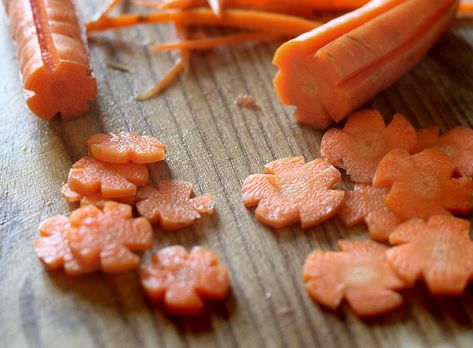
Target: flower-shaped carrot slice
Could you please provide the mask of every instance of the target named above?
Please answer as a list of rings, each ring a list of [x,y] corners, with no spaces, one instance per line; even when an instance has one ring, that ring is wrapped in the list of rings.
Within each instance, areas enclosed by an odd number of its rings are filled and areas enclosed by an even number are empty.
[[[426,284],[430,292],[434,294],[455,295],[462,293],[473,273],[473,244],[469,235],[470,225],[469,221],[443,215],[431,216],[427,223],[420,219],[413,219],[399,226],[390,237],[390,242],[397,246],[387,251],[387,258],[388,262],[395,272],[404,280],[410,284],[414,284],[416,280],[422,278]]]
[[[354,190],[346,193],[346,198],[338,214],[339,217],[347,227],[351,227],[364,221],[368,227],[371,238],[378,241],[387,241],[391,232],[402,222],[385,204],[385,200],[388,190],[381,188],[376,188],[368,185],[356,184]]]
[[[61,215],[48,218],[39,225],[40,238],[35,241],[34,247],[38,257],[48,269],[56,269],[62,266],[67,274],[75,276],[81,275],[93,272],[97,270],[100,266],[95,262],[84,262],[77,258],[73,255],[65,238],[68,229],[70,228],[69,219]]]
[[[336,215],[344,199],[345,192],[331,189],[342,179],[339,171],[325,160],[319,159],[306,163],[303,157],[281,159],[267,164],[264,168],[265,174],[251,175],[244,180],[242,192],[244,204],[247,208],[257,206],[255,213],[256,217],[260,222],[276,228],[282,228],[300,221],[302,228],[308,228],[316,225]]]
[[[71,227],[68,231],[66,237],[73,254],[83,262],[91,263],[98,262],[102,270],[106,272],[120,272],[129,270],[137,267],[139,263],[139,257],[131,251],[148,250],[152,245],[152,227],[146,219],[142,218],[132,219],[132,210],[130,206],[113,202],[105,202],[102,210],[94,205],[88,205],[75,210],[69,218]]]
[[[450,159],[442,154],[428,149],[411,156],[406,150],[396,149],[391,152],[380,162],[373,181],[374,186],[387,188],[391,189],[385,200],[386,205],[404,221],[416,217],[426,219],[433,215],[446,214],[450,216],[450,212],[463,214],[469,212],[473,206],[473,182],[471,178],[452,178],[454,167]]]
[[[101,193],[98,192],[88,196],[84,196],[75,191],[71,189],[67,183],[62,186],[61,191],[62,196],[70,203],[78,202],[80,201],[81,206],[92,204],[96,205],[100,208],[102,208],[107,200],[103,197]],[[136,204],[136,196],[129,196],[125,197],[114,198],[113,200],[122,203],[132,205]]]
[[[118,132],[120,133],[98,134],[91,136],[88,141],[89,150],[95,158],[108,163],[124,163],[131,162],[143,164],[161,161],[165,159],[166,146],[153,136],[142,136],[133,132]]]
[[[424,128],[418,129],[416,130],[417,140],[417,152],[419,152],[434,145],[438,143],[439,137],[439,127],[435,125]]]
[[[186,227],[191,225],[197,220],[201,218],[201,214],[214,214],[215,198],[210,195],[199,196],[194,198],[190,198],[193,193],[191,184],[186,182],[178,181],[161,181],[158,186],[158,189],[149,186],[140,189],[137,194],[137,209],[139,214],[147,219],[153,224],[160,223],[161,227],[166,230],[174,230]]]
[[[404,148],[410,152],[414,152],[416,148],[416,134],[414,129],[410,123],[402,116],[398,115],[394,115],[393,120],[386,126],[382,116],[377,110],[362,110],[349,116],[348,120],[343,130],[333,128],[327,131],[322,139],[321,149],[322,157],[326,159],[332,164],[347,171],[353,181],[357,183],[371,183],[374,174],[379,163],[384,156],[390,151],[397,148]]]
[[[320,250],[313,251],[307,258],[303,270],[303,275],[307,291],[313,300],[335,310],[344,298],[352,309],[358,316],[368,316],[380,314],[397,307],[403,303],[403,297],[395,291],[403,288],[407,285],[392,271],[387,262],[385,256],[388,247],[372,241],[350,241],[346,240],[337,242],[341,251],[335,252],[324,252]]]
[[[71,203],[78,202],[83,198],[83,195],[75,191],[74,191],[67,183],[62,186],[60,191],[62,196],[66,199],[66,201]]]
[[[141,280],[146,294],[155,303],[164,303],[167,310],[171,313],[178,315],[201,315],[204,309],[204,300],[223,301],[229,292],[229,277],[227,269],[219,264],[218,256],[212,251],[199,247],[194,247],[189,254],[182,246],[172,246],[163,249],[153,255],[151,264],[141,266]]]
[[[137,186],[143,186],[147,185],[149,176],[147,167],[143,164],[128,163],[124,164],[114,164],[102,162],[92,157],[86,156],[75,163],[69,173],[68,180],[68,184],[72,190],[82,195],[91,195],[100,192],[104,198],[114,198],[127,197],[135,195],[137,190]]]

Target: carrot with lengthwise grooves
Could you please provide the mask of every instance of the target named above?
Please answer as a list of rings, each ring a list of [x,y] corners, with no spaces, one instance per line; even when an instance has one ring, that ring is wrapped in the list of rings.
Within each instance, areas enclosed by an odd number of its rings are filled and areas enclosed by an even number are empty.
[[[338,122],[378,93],[388,87],[419,62],[426,53],[438,40],[446,30],[458,7],[458,0],[374,0],[361,8],[331,21],[282,45],[275,54],[274,63],[280,69],[274,80],[275,88],[282,103],[297,106],[296,119],[301,123],[316,128],[325,128],[334,122]]]
[[[38,0],[3,0],[7,12],[11,22],[12,33],[17,45],[24,90],[27,103],[32,112],[44,119],[49,120],[59,113],[65,119],[77,117],[81,115],[89,109],[89,101],[96,99],[97,90],[96,81],[92,71],[86,40],[85,29],[80,20],[78,11],[73,0],[54,1]]]

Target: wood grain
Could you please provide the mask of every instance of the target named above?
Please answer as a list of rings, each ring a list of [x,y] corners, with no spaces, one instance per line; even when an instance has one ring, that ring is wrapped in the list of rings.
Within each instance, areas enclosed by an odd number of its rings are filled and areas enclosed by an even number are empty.
[[[450,299],[430,297],[422,286],[406,292],[407,305],[402,309],[385,317],[364,321],[357,318],[345,307],[336,312],[330,312],[312,303],[305,294],[301,280],[301,267],[307,254],[314,248],[333,249],[339,238],[368,238],[364,226],[346,230],[337,219],[303,232],[298,226],[276,231],[257,224],[252,213],[243,207],[240,196],[241,183],[248,174],[260,172],[264,163],[286,156],[303,155],[310,160],[319,156],[321,132],[298,126],[293,121],[290,109],[277,102],[271,83],[275,70],[270,61],[278,43],[242,46],[193,55],[190,76],[184,76],[160,97],[142,104],[132,99],[161,77],[173,63],[172,54],[151,54],[146,43],[173,39],[174,34],[170,26],[149,26],[94,35],[91,40],[93,63],[99,86],[99,96],[90,113],[80,119],[69,122],[54,121],[47,123],[33,116],[25,107],[18,75],[18,66],[5,15],[2,10],[0,32],[2,62],[0,69],[1,199],[0,226],[0,347],[361,347],[472,347],[473,292],[470,287],[462,297]],[[72,163],[86,153],[86,139],[91,133],[128,130],[155,135],[169,145],[168,162],[152,167],[153,181],[172,177],[193,182],[197,194],[210,193],[217,197],[218,214],[197,224],[192,228],[172,233],[155,229],[155,249],[178,243],[188,247],[199,244],[216,250],[231,272],[233,291],[225,306],[211,306],[207,316],[197,319],[175,319],[150,306],[144,298],[136,274],[108,275],[96,274],[78,279],[67,278],[60,272],[46,272],[32,251],[38,223],[50,215],[67,212],[69,208],[58,193]],[[389,119],[394,111],[402,112],[418,127],[437,122],[444,130],[458,124],[473,126],[473,20],[457,20],[447,35],[417,68],[372,102]],[[235,101],[238,94],[251,94],[262,109],[257,112],[236,107]],[[100,5],[100,1],[84,0],[79,4],[88,19]],[[107,62],[118,63],[130,69],[128,73],[108,67]]]

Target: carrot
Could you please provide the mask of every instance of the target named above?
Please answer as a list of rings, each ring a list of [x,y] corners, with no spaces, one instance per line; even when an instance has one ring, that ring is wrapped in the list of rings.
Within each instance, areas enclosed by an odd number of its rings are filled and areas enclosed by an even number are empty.
[[[341,303],[344,298],[355,314],[363,317],[381,314],[400,306],[403,302],[402,296],[395,291],[407,286],[391,269],[386,261],[385,254],[388,248],[381,244],[371,241],[352,241],[345,240],[337,242],[341,251],[335,252],[325,252],[318,250],[313,251],[307,258],[303,268],[303,276],[309,296],[315,301],[331,309],[336,309]]]
[[[385,200],[388,190],[380,188],[376,188],[368,185],[359,185],[355,185],[354,191],[350,191],[345,194],[346,198],[338,214],[339,217],[347,227],[352,227],[359,223],[364,222],[368,227],[371,239],[383,242],[388,241],[390,235],[401,222],[401,220],[385,205]]]
[[[147,219],[153,224],[160,223],[161,227],[166,230],[174,230],[190,226],[197,220],[201,218],[201,214],[214,214],[215,197],[207,195],[191,198],[193,191],[190,183],[178,181],[161,181],[158,185],[158,189],[151,187],[145,187],[140,189],[137,194],[137,209],[139,214]]]
[[[465,214],[469,212],[473,206],[473,180],[469,178],[452,178],[454,167],[450,159],[444,155],[428,149],[411,156],[405,149],[397,149],[390,152],[380,163],[373,179],[373,186],[378,187],[390,188],[390,191],[385,200],[386,205],[397,215],[404,220],[415,218],[427,219],[431,216],[440,214],[451,215],[451,213]]]
[[[63,197],[64,198],[65,198],[67,202],[72,203],[79,202],[83,197],[84,196],[75,191],[66,183],[61,187],[60,192]]]
[[[419,62],[426,53],[444,33],[453,17],[458,5],[457,0],[374,0],[359,9],[340,17],[294,39],[279,47],[272,62],[280,69],[274,80],[275,88],[281,103],[297,106],[295,117],[300,123],[316,128],[326,128],[333,122],[339,122],[351,112],[361,106],[372,97],[392,84]]]
[[[220,265],[218,257],[213,251],[200,247],[193,247],[189,254],[182,246],[172,246],[162,249],[153,255],[151,263],[143,265],[140,272],[142,285],[147,296],[157,304],[164,303],[168,312],[177,315],[191,316],[204,314],[204,300],[217,301],[224,301],[229,291],[229,276],[227,268]]]
[[[469,2],[461,2],[459,8],[459,14],[466,15],[472,14],[473,12],[473,3]]]
[[[416,280],[422,278],[431,293],[438,295],[458,295],[462,293],[473,274],[473,243],[469,237],[470,222],[465,220],[443,215],[431,216],[427,223],[420,219],[413,219],[399,226],[390,237],[390,242],[397,246],[387,251],[387,260],[394,271],[405,281],[409,284],[414,284]]]
[[[243,202],[247,208],[256,207],[255,215],[258,221],[274,228],[282,228],[300,221],[302,228],[308,228],[319,224],[336,215],[344,199],[344,192],[331,189],[342,180],[339,171],[325,160],[319,159],[306,163],[303,157],[296,157],[282,159],[266,164],[264,168],[265,174],[251,175],[245,179],[242,190]]]
[[[209,6],[212,10],[215,15],[219,17],[222,17],[223,13],[224,0],[207,0],[207,2]]]
[[[69,173],[68,178],[68,184],[72,190],[82,195],[91,195],[100,192],[105,199],[116,198],[132,196],[136,194],[137,186],[145,186],[148,182],[149,173],[146,165],[133,163],[119,164],[106,163],[99,161],[92,157],[86,156],[75,163]]]
[[[31,111],[41,118],[48,120],[60,113],[63,119],[75,118],[86,112],[89,108],[89,101],[95,100],[97,91],[96,81],[92,71],[86,40],[85,29],[80,20],[78,11],[73,0],[51,1],[33,0],[29,1],[19,0],[3,0],[6,10],[10,18],[11,30],[18,47],[18,54],[26,101]]]
[[[102,208],[107,199],[104,198],[101,193],[98,192],[91,195],[85,196],[71,189],[71,188],[66,182],[61,188],[61,195],[70,203],[80,202],[81,207],[82,206],[90,204],[93,204],[101,208]],[[113,198],[114,201],[130,205],[134,205],[136,202],[136,196],[128,196],[124,197],[119,197]]]
[[[153,136],[142,136],[133,132],[123,132],[113,133],[107,134],[96,134],[91,136],[88,140],[88,144],[89,150],[95,158],[101,161],[109,163],[126,163],[131,162],[143,164],[156,162],[164,160],[165,154],[166,146]]]
[[[123,0],[108,0],[102,8],[95,16],[94,21],[98,22],[102,20],[107,17],[110,13],[112,11],[121,4]]]
[[[439,134],[439,127],[434,125],[429,127],[419,129],[416,131],[417,139],[417,152],[419,152],[423,150],[432,146],[438,142]]]
[[[321,151],[322,157],[335,166],[345,169],[355,183],[371,183],[374,174],[379,163],[384,156],[390,151],[397,148],[402,148],[414,153],[416,146],[416,132],[410,123],[402,116],[398,114],[394,115],[392,120],[387,127],[382,116],[377,110],[363,110],[350,115],[344,128],[341,130],[334,128],[328,130],[323,136],[321,146]]]

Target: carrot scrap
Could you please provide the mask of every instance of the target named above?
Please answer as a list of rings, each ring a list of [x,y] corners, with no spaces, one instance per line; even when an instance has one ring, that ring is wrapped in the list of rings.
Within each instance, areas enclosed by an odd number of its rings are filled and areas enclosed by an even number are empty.
[[[147,167],[143,164],[129,163],[123,164],[105,163],[87,155],[75,163],[69,173],[68,180],[68,184],[72,190],[84,195],[91,195],[95,193],[100,192],[104,198],[116,198],[132,196],[136,194],[137,186],[143,186],[147,185],[149,176]]]
[[[368,227],[371,239],[383,242],[388,241],[389,236],[402,221],[385,205],[385,200],[388,190],[381,188],[377,188],[367,185],[355,185],[354,191],[350,191],[346,193],[346,198],[338,214],[339,217],[348,228],[364,221]]]
[[[471,2],[461,2],[459,8],[458,13],[462,15],[469,15],[473,14],[473,3]]]
[[[371,183],[374,174],[379,163],[384,156],[390,151],[397,148],[402,148],[414,153],[416,146],[416,133],[413,127],[403,116],[396,114],[390,123],[386,126],[382,116],[377,110],[362,110],[350,115],[344,128],[341,130],[334,128],[328,130],[323,136],[321,146],[321,151],[322,157],[335,166],[345,169],[355,183]]]
[[[415,218],[427,219],[433,215],[457,213],[462,214],[468,213],[473,206],[473,179],[464,177],[460,178],[452,178],[454,167],[450,159],[442,154],[428,149],[411,156],[405,149],[394,149],[380,163],[373,179],[373,185],[377,187],[391,188],[385,200],[386,205],[397,215],[404,220]]]
[[[167,146],[154,137],[150,136],[142,136],[133,132],[117,132],[119,133],[101,134],[96,134],[91,136],[88,140],[88,146],[90,151],[95,158],[101,161],[109,163],[124,163],[131,162],[143,164],[156,162],[164,160],[166,148]]]
[[[419,152],[434,145],[438,143],[439,133],[439,127],[434,125],[429,127],[423,128],[416,130],[417,138],[417,152]]]
[[[313,300],[335,310],[341,303],[344,298],[355,314],[362,317],[381,314],[400,306],[403,302],[402,296],[396,291],[406,287],[406,283],[399,278],[388,265],[385,255],[388,247],[372,241],[353,241],[345,240],[337,242],[341,251],[333,252],[324,252],[320,250],[315,250],[307,257],[303,270],[303,277],[306,284],[306,290]]]
[[[214,252],[201,247],[194,247],[189,254],[183,246],[172,246],[160,250],[152,256],[152,263],[141,266],[141,281],[146,294],[155,303],[163,303],[169,312],[176,315],[201,315],[204,310],[204,300],[223,301],[229,292],[229,277],[227,268],[220,265],[218,257]]]
[[[63,267],[66,274],[73,276],[77,276],[95,272],[100,266],[94,262],[83,262],[73,254],[65,238],[70,225],[67,217],[61,215],[57,215],[44,220],[39,226],[40,238],[35,241],[34,248],[38,257],[47,268],[53,270]]]
[[[112,273],[130,270],[138,267],[140,258],[131,251],[143,251],[151,248],[153,231],[149,222],[145,218],[132,218],[132,208],[128,205],[112,202],[105,202],[102,210],[94,205],[87,205],[72,212],[69,219],[71,228],[67,232],[66,239],[75,257],[86,263],[98,263],[103,271]]]
[[[443,215],[431,216],[427,223],[420,219],[414,219],[406,222],[398,227],[390,237],[391,244],[398,245],[387,252],[387,260],[394,271],[405,281],[409,284],[414,284],[416,280],[422,278],[432,294],[457,295],[462,293],[473,274],[473,243],[469,237],[470,222],[465,220]]]
[[[158,189],[149,186],[140,189],[137,194],[137,209],[139,214],[147,219],[153,224],[160,223],[161,228],[168,230],[174,230],[190,226],[197,220],[200,219],[202,214],[213,214],[215,209],[215,198],[210,195],[199,196],[191,199],[192,193],[192,185],[186,182],[178,181],[161,181],[158,185]]]
[[[71,189],[71,188],[67,183],[62,186],[60,191],[61,195],[65,198],[67,202],[71,203],[78,202],[83,198],[83,195]]]
[[[108,0],[104,5],[98,12],[94,17],[95,17],[94,21],[98,22],[102,20],[107,17],[110,13],[112,11],[121,4],[123,0]]]
[[[137,100],[142,101],[147,100],[154,97],[159,95],[170,85],[185,68],[186,66],[181,57],[177,63],[173,66],[159,82],[148,91],[136,97]]]
[[[252,96],[248,95],[238,95],[236,102],[236,104],[238,107],[250,109],[256,111],[260,109],[255,100]]]
[[[319,159],[306,163],[303,157],[292,157],[278,160],[265,165],[264,170],[265,174],[251,175],[244,180],[242,192],[244,205],[248,208],[257,206],[255,214],[258,221],[275,228],[282,228],[300,221],[302,228],[312,227],[336,215],[344,199],[344,191],[331,189],[342,180],[339,171],[325,160]]]

